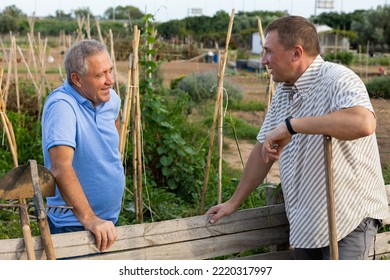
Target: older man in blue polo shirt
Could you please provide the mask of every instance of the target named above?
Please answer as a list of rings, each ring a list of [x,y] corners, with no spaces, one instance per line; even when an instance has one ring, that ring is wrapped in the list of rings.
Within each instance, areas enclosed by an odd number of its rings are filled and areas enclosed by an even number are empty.
[[[112,245],[118,236],[115,226],[118,220],[125,183],[124,171],[119,150],[119,126],[120,98],[112,88],[114,82],[112,74],[113,65],[105,45],[93,40],[84,40],[74,44],[68,51],[65,57],[64,64],[67,75],[67,80],[49,95],[44,106],[42,121],[42,144],[45,164],[52,172],[56,180],[57,186],[55,196],[47,198],[47,203],[51,205],[72,205],[74,210],[63,213],[50,211],[48,216],[51,233],[58,233],[85,230],[91,231],[95,236],[98,249],[104,251]]]

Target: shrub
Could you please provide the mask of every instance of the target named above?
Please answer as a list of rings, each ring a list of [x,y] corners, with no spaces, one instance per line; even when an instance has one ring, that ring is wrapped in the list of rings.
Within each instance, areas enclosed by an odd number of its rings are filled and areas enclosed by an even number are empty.
[[[215,98],[217,92],[217,88],[218,82],[216,73],[210,72],[198,74],[193,74],[185,77],[177,83],[177,88],[183,91],[188,92],[193,102],[200,102],[209,99]],[[228,95],[230,100],[241,100],[243,97],[241,92],[239,88],[228,82],[224,80],[224,87]]]
[[[366,87],[370,97],[373,98],[382,98],[389,99],[390,97],[390,77],[386,76],[382,76],[380,77],[376,77],[372,79],[366,83]]]
[[[331,52],[325,55],[324,60],[329,61],[335,61],[339,62],[344,65],[351,65],[352,62],[354,57],[353,58],[353,53],[348,51],[342,51],[335,53]]]

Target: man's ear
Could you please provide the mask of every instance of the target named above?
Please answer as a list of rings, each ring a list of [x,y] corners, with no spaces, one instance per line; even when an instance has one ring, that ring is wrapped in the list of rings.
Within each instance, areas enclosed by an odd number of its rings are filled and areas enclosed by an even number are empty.
[[[302,46],[298,45],[297,44],[294,48],[293,57],[293,61],[299,60],[302,56],[303,54],[303,50]]]
[[[79,75],[76,73],[71,73],[71,77],[72,83],[78,87],[81,87],[81,83]]]

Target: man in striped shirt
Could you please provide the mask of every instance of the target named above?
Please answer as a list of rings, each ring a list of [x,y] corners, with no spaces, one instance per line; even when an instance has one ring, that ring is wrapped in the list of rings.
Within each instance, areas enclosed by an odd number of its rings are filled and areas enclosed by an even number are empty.
[[[209,222],[215,223],[218,219],[235,211],[257,186],[261,184],[275,161],[279,161],[280,174],[287,216],[290,224],[290,244],[294,249],[295,259],[330,259],[329,248],[326,190],[326,182],[323,135],[328,135],[332,137],[335,207],[339,259],[366,259],[381,220],[388,217],[388,205],[375,133],[376,125],[376,117],[364,84],[356,74],[344,66],[324,61],[321,57],[318,37],[315,27],[306,19],[296,16],[287,16],[275,20],[267,27],[262,64],[267,66],[275,82],[279,83],[254,147],[250,155],[241,180],[233,196],[227,202],[211,207],[207,214],[214,214]]]

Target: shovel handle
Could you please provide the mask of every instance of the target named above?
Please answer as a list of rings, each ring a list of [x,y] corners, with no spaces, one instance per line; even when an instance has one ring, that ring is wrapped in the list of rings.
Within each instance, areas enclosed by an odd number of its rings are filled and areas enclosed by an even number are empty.
[[[34,193],[34,201],[36,214],[38,221],[43,244],[47,259],[50,260],[56,260],[55,252],[51,237],[45,209],[41,191],[40,189],[39,180],[38,169],[37,164],[35,160],[29,160],[30,167],[31,171],[31,176],[33,185]]]
[[[327,209],[328,221],[329,241],[330,255],[332,260],[339,260],[337,237],[335,208],[334,189],[333,164],[332,157],[332,137],[325,135],[323,137],[324,142],[325,160],[326,185]]]
[[[26,249],[27,257],[30,260],[36,260],[35,252],[33,242],[28,213],[25,199],[20,199],[19,202],[20,206],[19,207],[19,211],[22,230],[23,234],[25,249]]]

